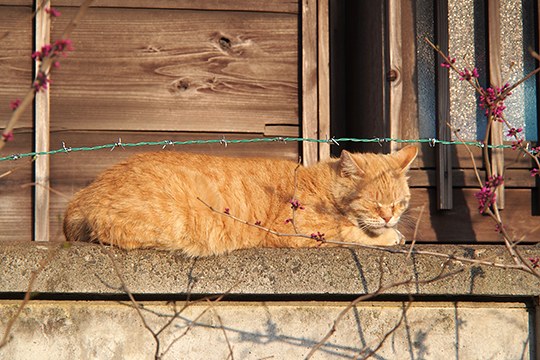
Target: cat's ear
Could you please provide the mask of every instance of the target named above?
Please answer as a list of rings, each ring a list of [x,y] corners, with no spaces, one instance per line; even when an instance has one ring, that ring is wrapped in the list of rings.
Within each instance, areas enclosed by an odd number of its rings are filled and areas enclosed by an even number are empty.
[[[360,167],[353,157],[351,153],[345,150],[343,150],[340,157],[339,162],[339,166],[338,170],[341,177],[362,177],[365,173]]]
[[[418,149],[415,147],[410,145],[403,148],[397,152],[392,155],[397,160],[399,165],[401,169],[401,172],[404,173],[409,170],[409,168],[416,157],[418,153]]]

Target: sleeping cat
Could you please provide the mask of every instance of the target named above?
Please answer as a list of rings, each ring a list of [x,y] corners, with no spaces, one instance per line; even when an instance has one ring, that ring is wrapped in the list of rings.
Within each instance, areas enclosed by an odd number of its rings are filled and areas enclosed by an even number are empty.
[[[98,241],[127,249],[142,248],[179,249],[191,256],[204,256],[222,254],[237,249],[259,247],[305,247],[328,246],[324,239],[374,245],[394,245],[402,242],[402,235],[394,228],[408,205],[410,196],[406,173],[417,154],[417,148],[409,146],[391,155],[373,154],[353,154],[344,150],[339,158],[304,167],[290,161],[253,158],[232,158],[164,151],[137,155],[105,171],[92,184],[75,194],[67,209],[64,221],[64,232],[68,241]]]

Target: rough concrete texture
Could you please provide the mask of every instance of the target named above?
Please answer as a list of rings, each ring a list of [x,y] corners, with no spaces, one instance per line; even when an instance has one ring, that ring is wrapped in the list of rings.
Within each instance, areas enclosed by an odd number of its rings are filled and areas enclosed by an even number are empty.
[[[51,257],[46,267],[41,271],[33,288],[34,292],[54,294],[98,294],[105,295],[122,293],[121,285],[108,254],[112,254],[114,262],[121,273],[129,290],[136,294],[213,294],[300,295],[326,294],[357,295],[375,291],[379,286],[382,271],[384,284],[390,284],[410,279],[422,281],[437,276],[447,260],[435,256],[394,254],[375,250],[335,248],[301,249],[257,249],[234,252],[230,255],[210,258],[190,259],[178,252],[168,252],[148,250],[126,251],[113,248],[104,248],[95,244],[75,244],[67,246],[57,243],[26,243],[4,243],[0,245],[0,293],[9,299],[10,293],[25,292],[32,273],[44,259]],[[435,282],[399,286],[389,289],[384,293],[399,295],[409,294],[442,295],[523,296],[532,297],[540,294],[540,280],[522,271],[470,264],[463,261],[451,261],[446,264],[445,272],[459,272],[449,277]],[[514,264],[503,246],[417,245],[416,250],[431,251],[469,258],[477,258],[505,264]],[[519,249],[525,258],[540,256],[540,248],[533,246],[524,246]]]
[[[405,303],[376,303],[365,303],[353,309],[337,324],[335,333],[317,351],[312,359],[338,359],[365,358],[383,342],[372,359],[531,359],[529,331],[530,317],[526,307],[519,303],[415,303],[404,313]],[[231,352],[234,359],[303,359],[330,329],[338,314],[346,307],[345,303],[201,303],[185,308],[158,337],[164,359],[230,359]],[[13,330],[13,336],[9,344],[0,351],[0,358],[13,360],[24,359],[154,359],[156,341],[144,327],[135,310],[128,305],[114,302],[67,301],[63,302],[34,301],[27,306]],[[143,314],[149,326],[156,331],[166,325],[173,313],[173,304],[145,303]],[[0,300],[0,324],[3,329],[7,319],[15,313],[19,302]],[[182,309],[183,303],[176,303],[176,310]],[[392,332],[402,317],[401,325]]]

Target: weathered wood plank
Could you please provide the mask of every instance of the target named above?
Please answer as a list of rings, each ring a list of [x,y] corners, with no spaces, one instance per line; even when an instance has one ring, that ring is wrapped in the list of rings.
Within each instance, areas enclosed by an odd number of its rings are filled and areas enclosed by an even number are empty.
[[[435,189],[412,189],[411,207],[408,215],[403,218],[401,230],[408,239],[412,239],[414,233],[415,223],[419,222],[418,235],[418,241],[425,242],[461,243],[466,242],[500,242],[499,234],[495,230],[494,222],[488,217],[478,213],[478,203],[474,195],[478,191],[474,189],[454,189],[453,193],[454,203],[454,209],[442,212],[437,210],[435,199]],[[537,217],[531,215],[530,206],[522,206],[531,202],[531,190],[519,189],[506,189],[506,209],[501,212],[502,218],[510,233],[517,239],[522,239],[528,242],[537,242],[540,237],[540,223]],[[418,222],[418,216],[422,207],[424,207],[423,215]]]
[[[390,105],[389,116],[390,138],[400,138],[401,119],[403,94],[402,67],[402,21],[401,0],[388,0],[389,28],[388,32],[389,40],[389,50],[390,72],[387,79],[389,82],[389,101]],[[398,143],[390,143],[391,151],[396,151],[398,148]]]
[[[318,10],[317,14],[318,22],[318,65],[318,131],[320,138],[331,137],[330,124],[330,42],[329,38],[330,34],[329,23],[329,0],[318,0]],[[318,151],[319,153],[319,160],[330,158],[330,143],[319,143]]]
[[[0,0],[0,6],[27,6],[31,7],[33,5],[34,1],[32,0]]]
[[[33,219],[32,210],[32,161],[28,158],[12,161],[0,161],[0,241],[25,240],[29,241],[33,239],[32,226]],[[16,133],[14,141],[9,143],[2,149],[4,155],[9,154],[26,153],[32,151],[32,135],[29,131],[25,133]]]
[[[298,17],[294,15],[267,13],[91,8],[73,34],[74,50],[54,75],[55,88],[51,96],[52,129],[151,130],[242,132],[263,132],[266,124],[298,124]],[[52,38],[57,37],[73,14],[74,8],[59,8],[64,14],[53,22]]]
[[[49,241],[49,156],[41,156],[36,158],[35,162],[34,214],[34,241]],[[35,142],[35,152],[45,152],[49,150],[49,134],[50,128],[49,124],[50,116],[50,88],[49,91],[41,91],[36,93],[34,102],[35,118],[34,134]],[[36,4],[35,29],[36,27],[35,44],[35,51],[40,51],[43,45],[50,44],[50,17],[42,6]],[[39,70],[39,61],[35,69],[35,75],[37,75]]]
[[[150,2],[146,0],[95,0],[92,6],[97,7],[145,8],[176,9],[238,11],[271,12],[298,14],[299,10],[299,5],[297,0],[260,0],[256,1],[252,0],[154,0]],[[54,0],[55,6],[80,6],[83,0]],[[10,0],[16,2],[23,2],[23,0]]]
[[[266,125],[265,127],[264,136],[269,137],[301,137],[299,126],[291,125],[292,126],[282,125]]]
[[[317,0],[302,0],[302,58],[301,62],[302,66],[302,136],[305,138],[319,138],[318,127],[318,93],[317,84],[318,80],[317,65]],[[317,143],[308,142],[304,142],[302,155],[304,165],[314,164],[318,159],[318,148]]]
[[[508,148],[503,150],[506,168],[515,168],[530,169],[532,165],[530,158],[517,151]],[[473,168],[473,162],[467,149],[464,145],[453,146],[453,168]],[[418,145],[421,150],[417,159],[414,164],[415,167],[426,168],[435,168],[434,162],[435,150],[436,149],[426,144]],[[469,148],[473,154],[474,161],[479,168],[483,167],[482,152],[482,148],[470,146]],[[505,142],[505,144],[510,144],[512,143]]]
[[[114,164],[121,161],[134,154],[142,152],[157,151],[161,150],[163,146],[141,146],[139,147],[119,147],[111,151],[107,149],[92,151],[74,152],[65,154],[61,153],[51,156],[51,179],[53,186],[59,182],[79,184],[84,184],[90,181],[100,172]],[[131,143],[168,140],[177,141],[204,140],[209,139],[218,140],[222,139],[222,134],[151,132],[147,133],[133,132],[80,132],[59,132],[51,134],[51,147],[55,149],[62,147],[62,141],[69,147],[89,147],[107,144],[114,144],[120,138],[123,143]],[[207,153],[226,156],[257,157],[269,157],[284,158],[296,161],[298,157],[298,150],[299,144],[294,142],[266,142],[264,143],[249,143],[235,144],[229,143],[226,147],[220,143],[208,144],[182,145],[169,146],[165,148],[180,151]],[[243,134],[228,134],[226,139],[250,139],[254,136]]]
[[[12,112],[10,108],[10,101],[24,98],[29,89],[33,78],[31,52],[32,54],[32,32],[33,26],[31,18],[32,11],[32,7],[22,7],[2,6],[0,9],[0,41],[2,45],[2,51],[0,57],[0,128],[4,128],[7,124]],[[32,127],[32,112],[30,108],[23,115],[20,121],[16,124],[16,128],[27,127]],[[5,147],[9,147],[8,143]]]
[[[505,186],[511,188],[533,188],[535,185],[535,179],[530,176],[529,170],[525,169],[509,169],[505,171]],[[436,174],[434,169],[412,169],[409,173],[410,179],[409,184],[413,187],[436,187]],[[473,169],[453,169],[453,188],[460,188],[465,187],[474,188],[479,188],[479,186],[475,173]],[[479,170],[480,178],[485,179],[485,170]]]

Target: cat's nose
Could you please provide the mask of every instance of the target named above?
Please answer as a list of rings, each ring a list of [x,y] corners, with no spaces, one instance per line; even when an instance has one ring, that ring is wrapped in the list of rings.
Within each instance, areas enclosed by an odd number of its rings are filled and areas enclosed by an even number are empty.
[[[392,216],[381,216],[381,218],[386,222],[384,223],[388,224],[392,218]]]

